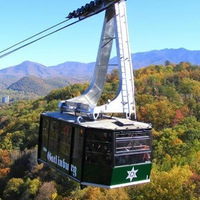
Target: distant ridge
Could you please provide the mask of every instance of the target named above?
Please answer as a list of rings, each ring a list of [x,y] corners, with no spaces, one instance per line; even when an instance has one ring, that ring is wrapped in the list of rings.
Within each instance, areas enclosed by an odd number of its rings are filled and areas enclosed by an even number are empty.
[[[33,93],[40,96],[43,96],[47,94],[51,91],[55,89],[61,88],[67,85],[67,81],[66,80],[58,79],[52,80],[54,79],[42,79],[38,77],[34,76],[26,76],[15,82],[12,84],[7,88],[8,90],[21,91],[28,93]]]
[[[18,65],[6,68],[0,70],[0,76],[3,75],[9,75],[21,77],[21,78],[25,76],[34,76],[42,78],[62,77],[66,77],[78,79],[83,77],[86,78],[92,75],[91,67],[93,70],[94,66],[94,63],[84,64],[86,63],[74,62],[67,62],[54,66],[48,67],[38,63],[29,61],[26,61]]]
[[[200,50],[195,50],[193,51],[182,48],[178,48],[180,49],[170,49],[156,50],[145,52],[138,53],[132,54],[133,65],[135,69],[136,69],[154,64],[165,64],[165,61],[168,60],[173,63],[175,63],[177,64],[181,62],[189,62],[192,64],[200,65]]]
[[[52,75],[48,73],[50,72],[49,71],[47,67],[41,64],[34,62],[28,61],[24,61],[24,62],[18,65],[2,69],[1,71],[0,69],[0,75],[13,75],[21,77],[27,76],[31,75],[39,77],[48,77]]]
[[[41,78],[47,78],[64,77],[68,79],[72,80],[72,82],[81,82],[90,80],[93,74],[95,63],[67,62],[53,66],[48,67],[38,63],[29,61],[26,61],[18,65],[10,67],[0,70],[0,83],[2,83],[1,78],[6,76],[15,77],[13,80],[18,80],[25,76],[35,76]],[[200,65],[200,50],[193,51],[182,48],[177,49],[172,49],[152,50],[152,51],[136,53],[132,54],[133,68],[136,69],[154,64],[164,64],[166,60],[168,60],[173,63],[179,63],[183,61],[192,63],[190,64]],[[116,56],[110,60],[110,63],[116,63]],[[114,68],[110,66],[109,71],[110,71]],[[1,84],[0,86],[3,85],[5,84]]]

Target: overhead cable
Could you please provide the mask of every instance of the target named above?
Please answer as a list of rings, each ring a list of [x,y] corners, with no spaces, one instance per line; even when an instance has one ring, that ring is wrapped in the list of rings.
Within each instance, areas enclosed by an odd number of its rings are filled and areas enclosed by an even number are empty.
[[[90,4],[86,4],[86,5],[81,7],[81,9],[74,10],[73,12],[69,13],[69,16],[68,14],[67,19],[53,26],[42,31],[15,44],[1,51],[0,52],[0,59],[25,47],[42,39],[46,37],[64,29],[78,22],[97,14],[108,8],[113,4],[121,0],[110,0],[107,2],[108,1],[98,0],[94,0],[96,1],[91,1]],[[29,42],[12,50],[9,50],[33,38],[62,24],[73,18],[77,18],[77,17],[80,19],[72,23],[62,27],[43,36]],[[9,51],[7,53],[3,53],[7,51]]]
[[[27,41],[41,34],[54,28],[70,20],[71,19],[66,19],[68,20],[65,20],[48,28],[38,33],[34,34],[34,35],[23,40],[5,49],[1,51],[0,50],[0,54],[14,47]]]
[[[78,20],[76,21],[71,23],[58,29],[47,34],[34,40],[23,45],[12,50],[8,52],[3,54],[4,55],[0,55],[0,59],[12,53],[14,53],[14,52],[19,50],[27,46],[40,40],[51,35],[64,29],[77,23],[82,20]],[[14,45],[12,46],[14,46],[18,45],[16,44]]]

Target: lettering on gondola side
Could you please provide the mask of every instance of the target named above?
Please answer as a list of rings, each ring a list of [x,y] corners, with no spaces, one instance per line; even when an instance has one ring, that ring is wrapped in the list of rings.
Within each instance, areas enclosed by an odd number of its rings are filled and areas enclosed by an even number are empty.
[[[77,175],[77,167],[73,165],[71,165],[72,176],[73,175],[75,178]]]
[[[69,163],[66,162],[65,159],[60,158],[58,155],[51,155],[53,154],[49,151],[48,150],[47,156],[47,160],[66,170],[67,171],[69,171]],[[77,167],[73,165],[71,165],[71,171],[73,176],[76,177],[77,175]]]

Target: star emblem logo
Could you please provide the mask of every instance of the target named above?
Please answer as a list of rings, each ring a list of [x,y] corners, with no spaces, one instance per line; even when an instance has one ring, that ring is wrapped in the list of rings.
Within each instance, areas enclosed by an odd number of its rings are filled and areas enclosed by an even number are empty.
[[[134,166],[131,171],[127,171],[128,175],[126,179],[130,179],[130,183],[133,179],[133,178],[137,178],[136,172],[137,174],[138,170],[136,170],[135,171]]]

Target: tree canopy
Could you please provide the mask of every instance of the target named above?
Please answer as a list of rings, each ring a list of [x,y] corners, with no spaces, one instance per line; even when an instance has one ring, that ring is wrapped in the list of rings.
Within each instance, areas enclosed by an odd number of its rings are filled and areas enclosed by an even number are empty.
[[[87,89],[89,83],[69,85],[64,88],[50,92],[46,97],[35,100],[22,100],[0,107],[0,199],[53,199],[57,200],[66,199],[133,199],[137,200],[168,199],[199,199],[200,193],[200,95],[200,67],[184,62],[177,64],[166,62],[166,66],[160,65],[154,65],[134,71],[135,83],[135,91],[137,111],[137,120],[153,124],[153,167],[150,183],[131,187],[109,190],[90,187],[81,190],[76,182],[62,176],[53,170],[41,164],[37,164],[37,146],[39,127],[39,117],[42,112],[49,111],[58,110],[58,101],[80,95]],[[101,98],[99,103],[102,104],[115,97],[118,89],[119,79],[116,69],[112,73],[107,75],[107,81]]]

